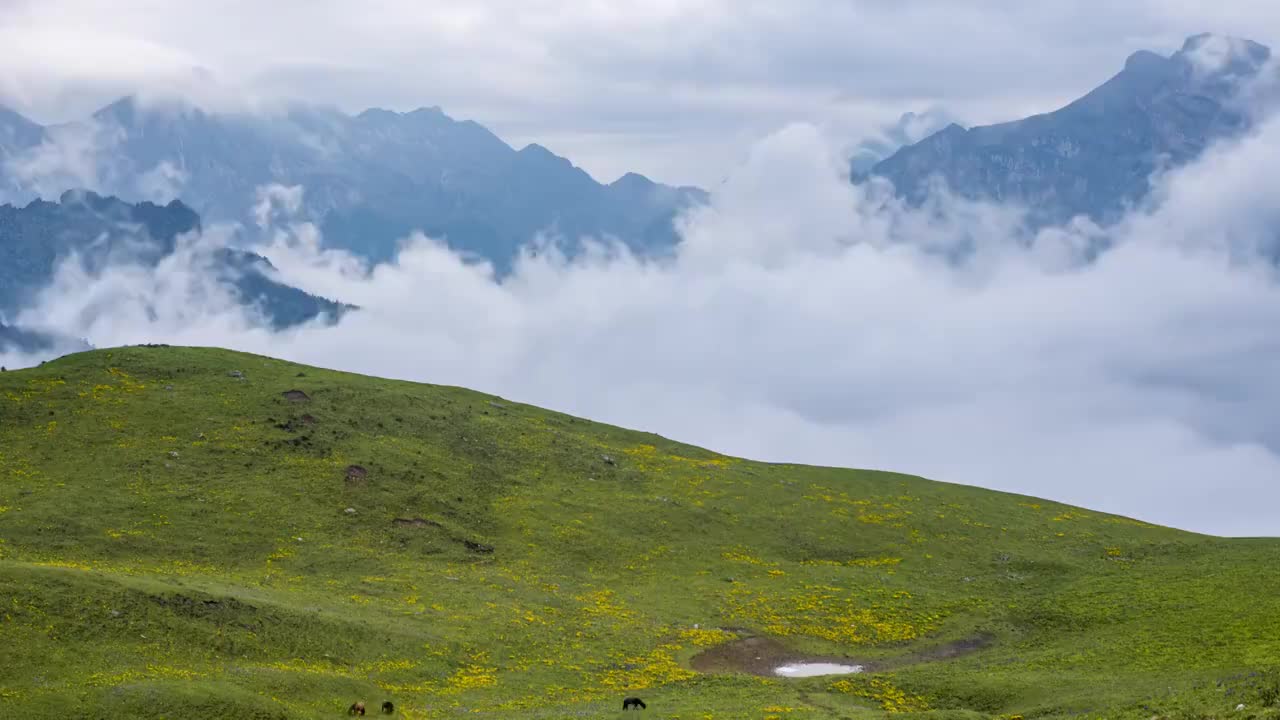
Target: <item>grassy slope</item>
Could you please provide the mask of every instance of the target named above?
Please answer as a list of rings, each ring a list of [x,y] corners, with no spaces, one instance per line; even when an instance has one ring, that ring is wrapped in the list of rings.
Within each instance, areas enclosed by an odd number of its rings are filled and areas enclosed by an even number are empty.
[[[1212,539],[1028,498],[892,474],[755,463],[462,390],[374,379],[218,350],[131,348],[72,355],[35,369],[0,374],[0,715],[7,717],[305,718],[337,716],[354,699],[394,699],[408,717],[613,717],[624,694],[638,692],[661,718],[847,718],[898,710],[1035,716],[1219,712],[1258,701],[1249,672],[1268,669],[1280,656],[1280,542]],[[699,675],[687,669],[692,654],[733,637],[721,626],[778,637],[798,650],[883,662],[897,669],[850,679],[777,680],[746,675]],[[908,662],[932,646],[981,633],[995,635],[989,648],[945,662]],[[365,483],[347,483],[343,470],[353,463],[368,468]],[[280,393],[297,388],[311,395],[308,403],[289,402]],[[423,528],[393,524],[395,518],[429,520]],[[466,541],[493,546],[492,554],[468,549]]]

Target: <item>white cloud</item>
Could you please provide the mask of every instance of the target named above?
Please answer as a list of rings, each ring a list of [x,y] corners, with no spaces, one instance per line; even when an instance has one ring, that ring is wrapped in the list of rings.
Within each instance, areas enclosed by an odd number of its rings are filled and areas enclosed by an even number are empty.
[[[255,222],[259,228],[266,229],[281,213],[287,218],[296,215],[302,207],[304,188],[300,186],[286,186],[276,184],[258,188],[258,200],[253,209]]]
[[[70,189],[134,197],[164,204],[178,198],[189,174],[166,159],[149,168],[135,173],[118,147],[127,140],[127,132],[117,125],[90,120],[50,127],[39,144],[0,159],[0,173],[16,187],[7,193],[0,189],[0,201],[21,204],[32,195],[48,200],[55,200]]]
[[[44,198],[55,198],[68,188],[78,188],[100,192],[115,182],[116,168],[113,167],[113,148],[125,138],[122,130],[96,123],[77,123],[50,128],[45,139],[38,145],[9,157],[4,161],[2,170],[22,187]]]
[[[1280,343],[1280,283],[1267,255],[1279,216],[1266,190],[1280,180],[1271,158],[1280,153],[1280,121],[1273,119],[1243,141],[1213,150],[1199,163],[1162,178],[1157,207],[1135,214],[1110,232],[1085,224],[1026,235],[1014,210],[944,198],[923,212],[905,209],[877,187],[852,187],[842,178],[836,139],[809,125],[793,125],[759,143],[709,207],[685,219],[683,243],[675,260],[648,263],[609,247],[570,262],[549,250],[523,257],[512,276],[499,283],[487,266],[467,263],[428,238],[412,237],[395,263],[369,268],[343,252],[319,250],[315,227],[288,221],[299,190],[264,189],[268,244],[262,249],[290,283],[362,306],[335,326],[269,333],[242,316],[200,271],[199,252],[181,253],[157,274],[122,268],[93,278],[70,268],[23,318],[107,345],[145,341],[227,346],[365,373],[466,386],[755,458],[890,469],[1054,498],[1208,532],[1228,534],[1280,534],[1272,507],[1280,498],[1280,383],[1271,367]],[[1116,246],[1091,263],[1085,250],[1101,240]]]
[[[164,204],[179,198],[181,190],[188,178],[188,173],[166,160],[158,163],[151,169],[140,174],[136,181],[139,197],[160,204]]]

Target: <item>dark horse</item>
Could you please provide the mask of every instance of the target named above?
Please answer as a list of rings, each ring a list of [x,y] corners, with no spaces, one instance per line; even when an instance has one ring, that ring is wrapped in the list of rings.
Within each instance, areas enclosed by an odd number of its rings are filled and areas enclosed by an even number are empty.
[[[641,699],[637,697],[624,698],[623,705],[623,711],[627,710],[633,707],[640,709],[644,709],[647,707]]]
[[[394,705],[391,701],[387,700],[382,705],[382,712],[386,714],[394,714]]]

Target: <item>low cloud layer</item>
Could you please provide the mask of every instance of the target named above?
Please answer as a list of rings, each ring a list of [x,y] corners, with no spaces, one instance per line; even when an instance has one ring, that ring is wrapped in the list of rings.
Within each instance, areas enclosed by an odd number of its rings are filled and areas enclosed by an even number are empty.
[[[1280,121],[1272,119],[1244,140],[1215,148],[1196,164],[1161,178],[1153,203],[1106,231],[1086,223],[1027,234],[1016,209],[939,198],[923,211],[904,209],[881,186],[851,186],[839,150],[842,142],[811,125],[792,125],[758,143],[710,206],[686,218],[676,259],[648,263],[609,246],[569,262],[548,247],[527,254],[503,282],[425,237],[410,238],[395,263],[369,268],[344,253],[320,249],[315,227],[295,217],[298,189],[266,188],[256,214],[267,234],[263,251],[293,285],[362,306],[336,326],[270,333],[240,311],[201,269],[202,245],[226,238],[215,230],[177,254],[158,272],[120,266],[91,276],[70,263],[21,321],[85,337],[100,346],[145,342],[224,346],[376,375],[461,385],[758,459],[889,469],[1056,499],[1218,535],[1280,534],[1274,507],[1280,494],[1280,378],[1272,369],[1280,341],[1280,290],[1274,261],[1280,213],[1268,189],[1280,183]],[[33,359],[2,358],[11,367]]]

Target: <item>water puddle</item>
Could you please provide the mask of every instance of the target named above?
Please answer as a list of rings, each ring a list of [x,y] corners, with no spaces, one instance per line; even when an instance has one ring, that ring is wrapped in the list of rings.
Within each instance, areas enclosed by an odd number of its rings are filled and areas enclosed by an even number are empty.
[[[740,639],[705,649],[690,660],[692,669],[705,674],[744,673],[765,677],[799,678],[877,672],[929,662],[947,661],[988,648],[995,640],[994,635],[982,634],[920,649],[891,659],[866,662],[848,656],[803,654],[796,652],[774,637],[749,635],[750,631],[740,628],[723,628],[729,631],[745,635]]]
[[[774,675],[792,678],[853,674],[862,672],[864,668],[860,665],[848,665],[832,663],[791,663],[774,668]]]

